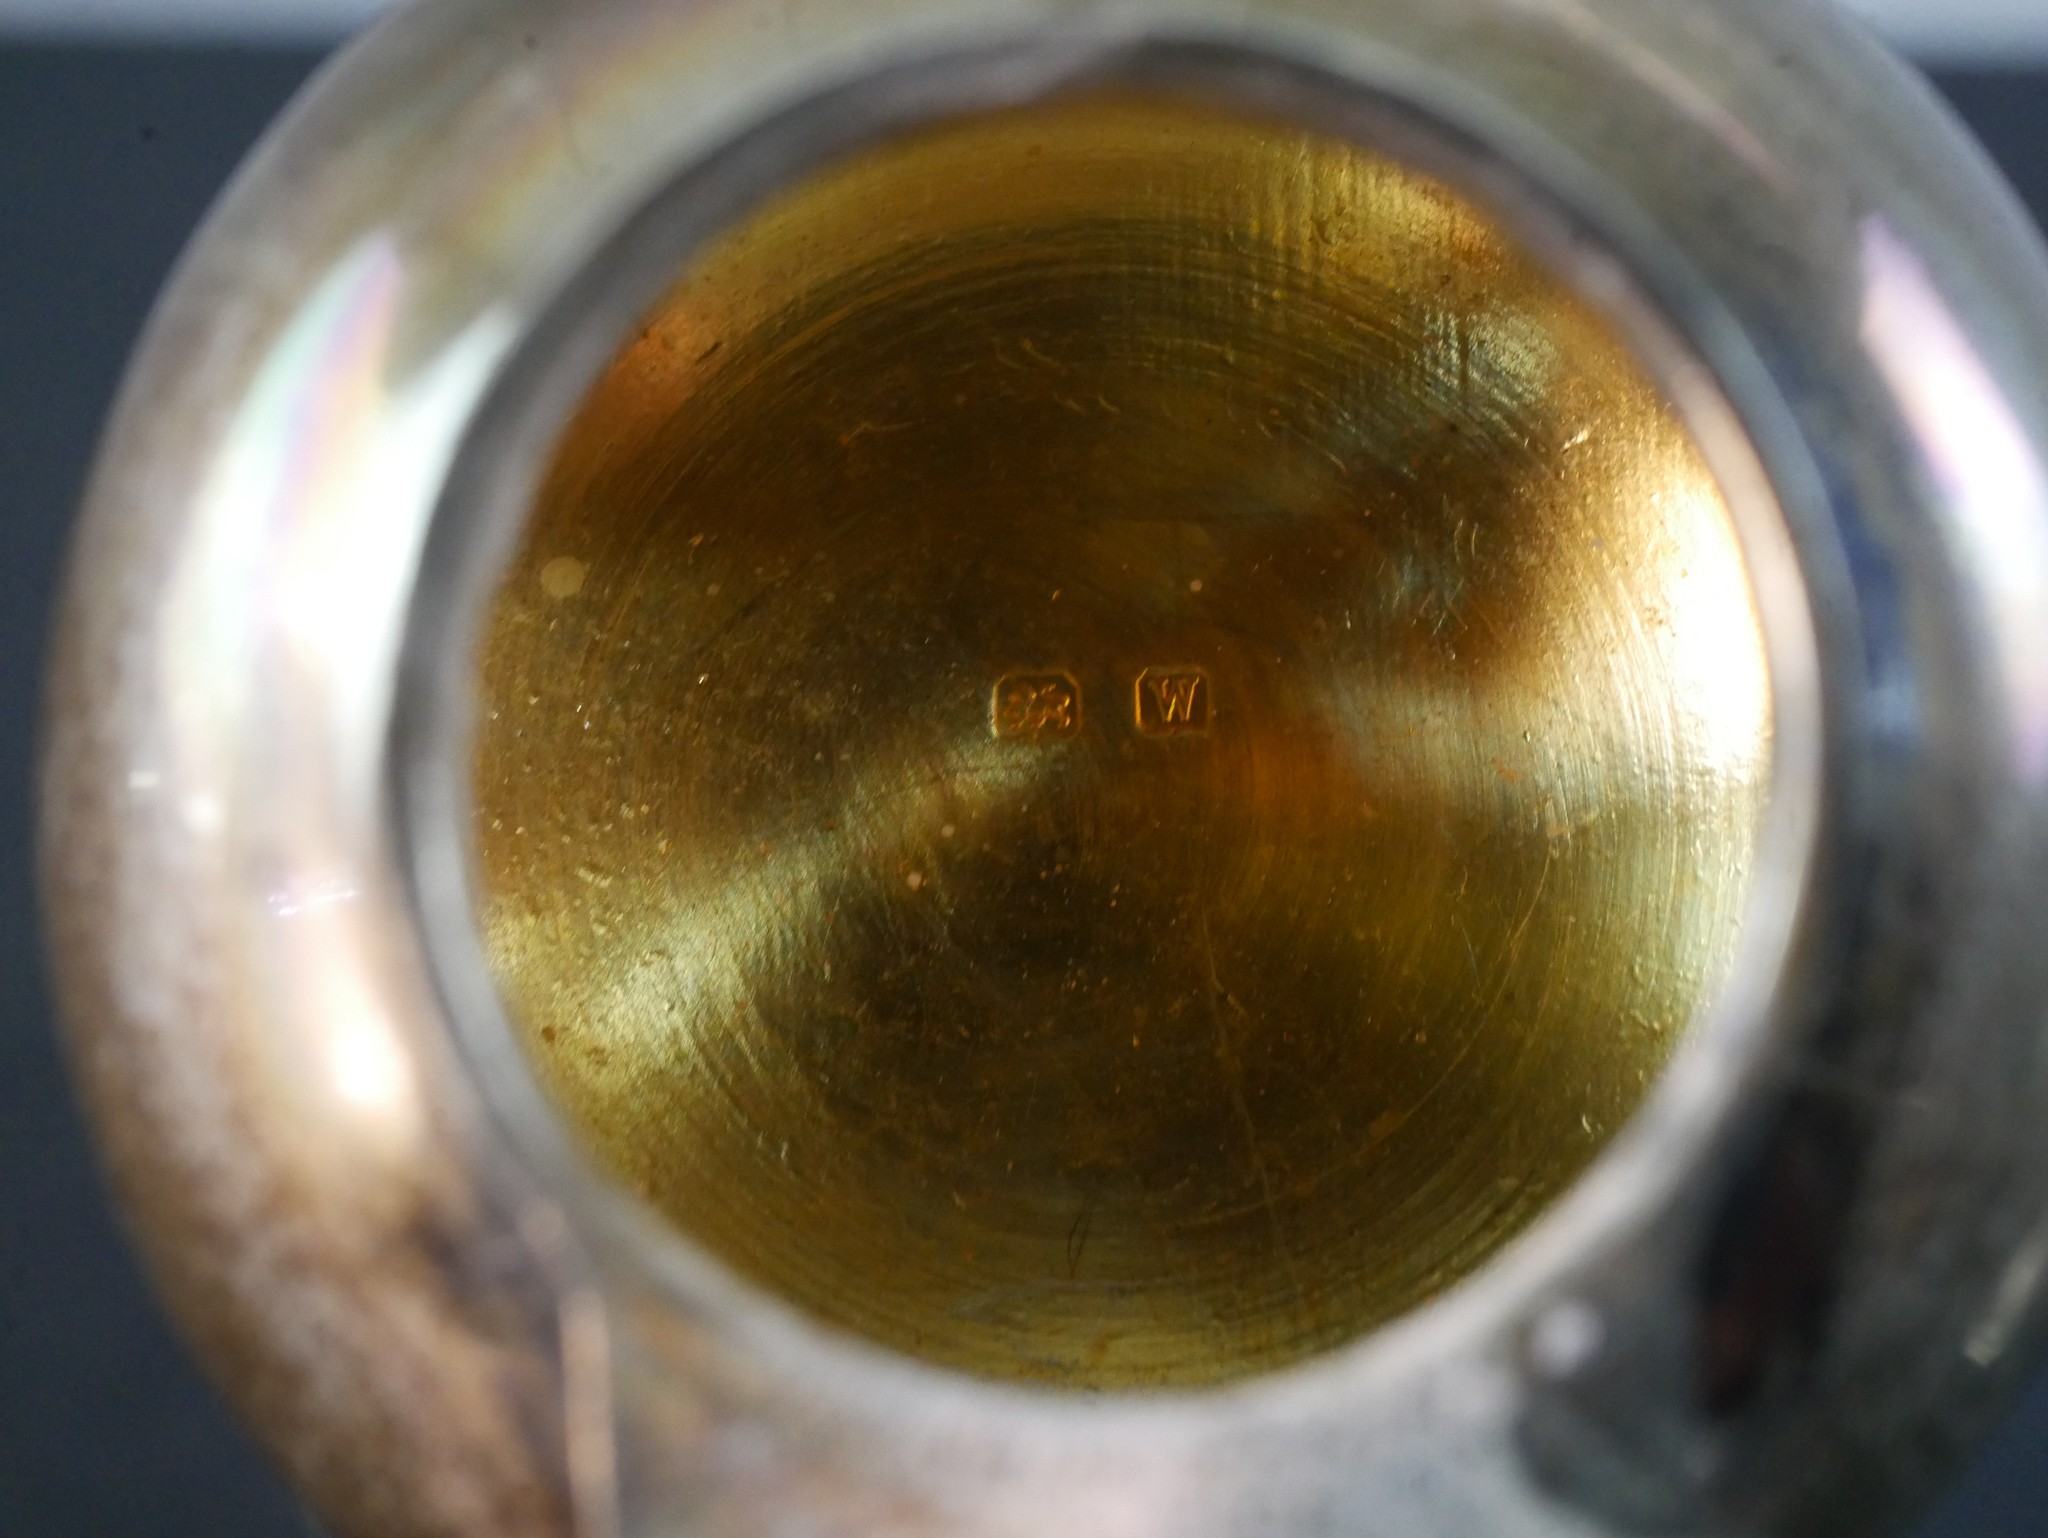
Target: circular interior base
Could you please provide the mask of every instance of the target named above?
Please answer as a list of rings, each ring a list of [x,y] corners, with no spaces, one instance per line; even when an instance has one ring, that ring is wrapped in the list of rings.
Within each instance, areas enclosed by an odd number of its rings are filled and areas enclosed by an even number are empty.
[[[911,1354],[978,1372],[1095,1387],[1209,1384],[1284,1365],[1412,1309],[1479,1265],[1566,1188],[1638,1106],[1733,949],[1770,765],[1771,704],[1759,626],[1729,513],[1692,441],[1606,323],[1446,187],[1352,146],[1159,98],[1093,96],[952,122],[888,144],[791,189],[694,259],[570,424],[488,623],[475,771],[481,925],[507,1004],[541,1076],[600,1161],[736,1270],[826,1319]]]

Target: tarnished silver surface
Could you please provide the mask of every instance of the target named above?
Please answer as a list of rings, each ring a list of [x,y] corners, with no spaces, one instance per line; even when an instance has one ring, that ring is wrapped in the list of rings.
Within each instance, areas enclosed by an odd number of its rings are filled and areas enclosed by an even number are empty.
[[[2048,272],[2021,216],[1917,82],[1831,13],[1793,0],[909,1],[878,3],[436,0],[393,17],[335,64],[241,176],[166,296],[117,412],[80,535],[51,695],[43,818],[49,920],[82,1077],[117,1180],[171,1302],[243,1410],[338,1529],[352,1534],[1379,1535],[1872,1532],[1901,1521],[1998,1407],[2040,1340],[2048,1229],[2048,950]],[[1779,703],[1771,818],[1730,977],[1640,1115],[1549,1213],[1457,1290],[1356,1343],[1213,1393],[1065,1396],[959,1376],[844,1339],[740,1281],[594,1173],[515,1050],[478,947],[467,888],[464,657],[551,442],[594,376],[688,251],[780,186],[887,131],[1080,84],[1135,82],[1277,114],[1421,165],[1491,212],[1614,324],[1699,442],[1740,528]]]

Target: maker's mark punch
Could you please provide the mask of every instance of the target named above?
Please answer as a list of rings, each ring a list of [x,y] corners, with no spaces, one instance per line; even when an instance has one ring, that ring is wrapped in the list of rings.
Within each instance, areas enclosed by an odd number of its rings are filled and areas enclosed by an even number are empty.
[[[1206,673],[1198,668],[1154,668],[1141,672],[1135,684],[1135,719],[1138,730],[1145,735],[1161,736],[1205,733],[1209,729],[1212,711],[1211,686]]]

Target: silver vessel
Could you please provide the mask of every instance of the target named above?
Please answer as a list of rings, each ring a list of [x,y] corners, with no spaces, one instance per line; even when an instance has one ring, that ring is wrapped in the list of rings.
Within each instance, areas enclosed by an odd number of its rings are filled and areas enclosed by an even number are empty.
[[[2024,215],[1920,82],[1832,10],[1800,0],[428,0],[394,15],[332,64],[247,166],[184,262],[135,361],[87,501],[50,689],[42,814],[46,907],[77,1064],[108,1160],[161,1287],[236,1404],[339,1534],[1154,1538],[1870,1534],[1900,1524],[2003,1405],[2040,1344],[2048,1243],[2048,265]]]

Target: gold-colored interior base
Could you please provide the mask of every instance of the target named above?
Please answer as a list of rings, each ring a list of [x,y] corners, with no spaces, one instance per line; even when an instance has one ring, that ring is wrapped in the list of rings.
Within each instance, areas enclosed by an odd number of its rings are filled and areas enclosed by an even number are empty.
[[[1078,99],[946,123],[794,187],[699,257],[614,362],[566,433],[488,625],[475,773],[482,926],[504,996],[543,1080],[600,1161],[734,1269],[827,1320],[915,1356],[981,1373],[1092,1387],[1203,1385],[1277,1367],[1369,1331],[1471,1273],[1574,1180],[1637,1107],[1727,961],[1750,875],[1771,752],[1771,703],[1758,621],[1728,511],[1693,442],[1607,325],[1459,196],[1376,155],[1290,129],[1135,95]]]

